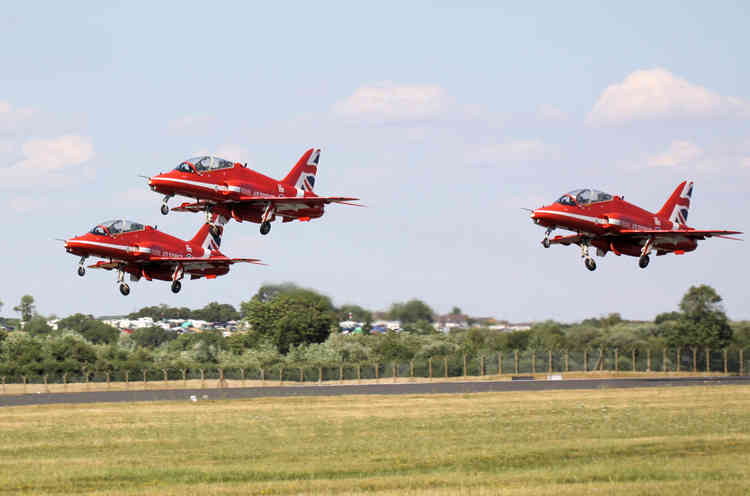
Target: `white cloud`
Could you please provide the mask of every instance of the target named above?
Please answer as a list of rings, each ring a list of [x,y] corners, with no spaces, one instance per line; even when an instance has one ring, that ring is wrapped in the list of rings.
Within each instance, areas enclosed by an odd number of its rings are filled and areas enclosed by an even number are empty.
[[[673,167],[692,162],[702,157],[704,154],[703,150],[695,144],[688,141],[673,141],[667,150],[661,153],[649,157],[647,161],[648,165],[654,167]]]
[[[529,161],[535,161],[557,159],[560,155],[559,147],[545,143],[537,139],[538,140],[519,141],[482,145],[470,152],[468,156],[470,161],[474,163],[490,164],[510,162]]]
[[[706,88],[691,83],[662,68],[655,68],[648,70],[638,70],[628,75],[622,82],[608,86],[601,94],[587,118],[588,124],[615,124],[641,120],[693,117],[750,116],[750,103],[734,97],[724,97]]]
[[[387,122],[414,121],[436,118],[456,108],[454,104],[442,87],[435,85],[398,85],[391,82],[383,82],[370,85],[360,86],[352,95],[334,104],[332,111],[337,116]]]
[[[24,121],[30,117],[35,113],[35,109],[29,107],[21,108],[14,108],[8,101],[0,101],[0,129],[12,130],[16,128],[18,124]]]
[[[175,132],[187,132],[199,129],[211,123],[214,119],[212,116],[203,114],[197,114],[193,115],[189,115],[170,121],[167,126],[170,131]]]
[[[0,168],[0,184],[4,186],[19,187],[60,184],[61,183],[70,184],[71,180],[71,168],[78,166],[94,158],[94,150],[91,138],[74,135],[65,135],[51,139],[35,139],[27,141],[22,145],[22,153],[24,158],[9,167]],[[88,171],[82,171],[85,175]]]

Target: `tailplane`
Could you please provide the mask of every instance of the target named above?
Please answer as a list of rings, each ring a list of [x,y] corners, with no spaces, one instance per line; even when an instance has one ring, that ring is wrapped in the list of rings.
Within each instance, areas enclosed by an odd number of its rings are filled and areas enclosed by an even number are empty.
[[[308,192],[312,192],[315,185],[315,181],[320,155],[320,149],[310,149],[304,153],[297,163],[288,174],[281,182],[285,185],[294,187],[298,190]]]
[[[205,250],[214,251],[218,251],[220,247],[224,226],[228,219],[220,215],[213,213],[210,222],[205,222],[195,235],[190,241],[190,244],[199,245]]]
[[[693,181],[682,181],[677,187],[657,215],[662,218],[666,218],[673,223],[679,225],[686,225],[687,222],[690,204],[694,186]]]

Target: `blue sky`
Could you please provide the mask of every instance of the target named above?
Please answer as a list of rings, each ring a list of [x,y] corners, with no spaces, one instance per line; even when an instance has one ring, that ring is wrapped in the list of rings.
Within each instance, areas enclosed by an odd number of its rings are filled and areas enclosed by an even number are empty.
[[[520,207],[536,208],[577,187],[592,187],[616,194],[656,211],[678,183],[687,178],[697,181],[690,218],[693,227],[747,229],[750,186],[750,70],[746,53],[750,7],[741,2],[633,2],[623,5],[539,3],[513,5],[401,2],[362,6],[350,3],[123,3],[90,2],[61,5],[28,2],[12,5],[0,15],[0,196],[7,234],[2,256],[1,315],[9,316],[22,295],[32,293],[42,314],[118,314],[159,303],[200,307],[213,300],[239,305],[265,282],[293,281],[329,294],[337,304],[354,303],[377,310],[417,296],[442,313],[457,305],[469,314],[521,321],[551,318],[570,321],[617,311],[629,318],[647,319],[674,308],[690,285],[708,283],[724,297],[727,312],[733,319],[750,319],[745,241],[707,240],[691,255],[656,257],[646,271],[638,269],[635,258],[607,255],[593,274],[585,270],[576,247],[540,247],[543,230],[533,225]],[[259,236],[256,224],[228,224],[222,248],[227,255],[263,258],[269,267],[238,266],[227,276],[211,281],[188,281],[177,296],[162,282],[132,284],[131,296],[121,297],[110,272],[89,271],[83,279],[75,275],[76,260],[54,239],[80,234],[104,219],[123,217],[151,224],[180,237],[193,236],[203,216],[159,213],[160,198],[137,176],[169,170],[184,158],[206,151],[244,162],[269,175],[282,178],[303,151],[314,146],[323,148],[316,192],[359,196],[368,208],[333,206],[323,218],[309,223],[276,224],[268,237]]]

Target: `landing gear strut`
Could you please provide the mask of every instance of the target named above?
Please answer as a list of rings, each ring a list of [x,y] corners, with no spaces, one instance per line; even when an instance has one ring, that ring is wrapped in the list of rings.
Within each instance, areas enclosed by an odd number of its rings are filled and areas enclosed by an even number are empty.
[[[170,199],[172,195],[166,195],[163,199],[163,201],[160,210],[163,215],[167,215],[169,212],[169,208],[167,204],[168,200]]]
[[[271,226],[270,221],[274,218],[275,214],[275,207],[272,202],[268,202],[264,211],[263,215],[261,219],[260,234],[265,235],[270,232]]]
[[[175,268],[172,275],[171,291],[176,294],[181,290],[181,284],[180,280],[184,274],[184,268],[182,264],[178,264]]]
[[[639,268],[645,269],[649,264],[650,260],[649,255],[652,250],[653,246],[654,237],[652,236],[647,239],[647,240],[642,249],[638,262]]]
[[[78,275],[82,277],[84,276],[86,271],[84,265],[86,258],[87,257],[83,256],[80,261],[79,264],[77,271]]]
[[[582,253],[581,255],[584,260],[584,264],[588,270],[593,271],[596,269],[596,263],[594,259],[589,255],[589,243],[588,239],[583,238],[580,243]]]
[[[549,248],[550,246],[550,241],[549,237],[551,232],[552,232],[553,228],[548,228],[545,233],[545,235],[541,243],[544,248]]]

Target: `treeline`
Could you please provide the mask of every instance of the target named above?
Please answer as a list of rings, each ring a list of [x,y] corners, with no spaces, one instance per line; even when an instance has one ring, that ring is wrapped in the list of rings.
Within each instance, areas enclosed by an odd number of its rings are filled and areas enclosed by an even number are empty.
[[[402,314],[402,332],[379,335],[343,335],[338,332],[338,322],[351,316],[356,320],[372,320],[372,313],[360,307],[349,305],[336,308],[328,297],[313,290],[287,284],[264,286],[249,300],[240,305],[239,316],[249,324],[249,330],[224,337],[219,331],[179,334],[156,327],[138,329],[128,336],[90,316],[78,314],[62,319],[53,331],[40,316],[30,316],[22,331],[0,332],[0,376],[80,374],[83,370],[94,372],[160,370],[194,370],[202,368],[242,369],[278,366],[299,367],[328,367],[342,364],[403,363],[413,360],[461,356],[489,356],[499,351],[620,349],[623,353],[629,350],[694,349],[750,348],[750,322],[729,322],[722,308],[720,296],[709,286],[692,287],[684,296],[677,310],[659,315],[653,322],[626,322],[618,313],[573,324],[548,321],[535,324],[529,331],[505,332],[483,328],[457,329],[447,334],[436,332],[429,322],[434,317],[428,306],[418,300],[394,305],[391,310]],[[173,317],[172,308],[148,307],[147,313],[164,312],[165,318]],[[222,315],[229,315],[229,305],[209,304],[212,309],[222,308]]]

